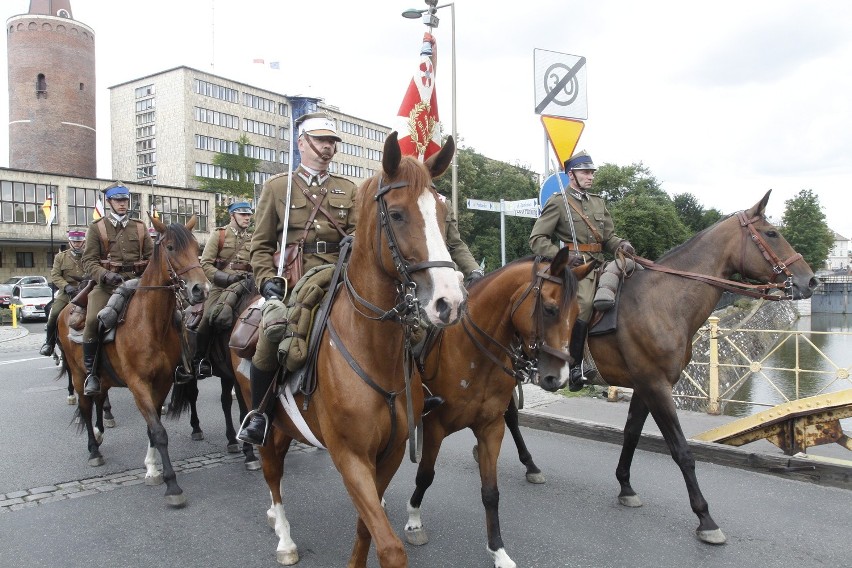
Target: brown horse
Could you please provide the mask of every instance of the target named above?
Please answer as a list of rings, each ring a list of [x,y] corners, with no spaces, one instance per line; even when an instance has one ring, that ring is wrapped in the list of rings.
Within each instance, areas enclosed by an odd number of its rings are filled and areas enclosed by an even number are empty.
[[[695,462],[678,420],[672,394],[672,388],[691,359],[692,339],[716,306],[724,288],[763,298],[767,291],[783,289],[785,299],[808,299],[819,282],[808,265],[764,216],[770,191],[752,208],[727,217],[670,251],[655,263],[637,257],[638,262],[646,266],[624,281],[619,302],[617,328],[613,333],[588,337],[588,345],[601,375],[609,385],[634,388],[624,432],[624,442],[616,473],[621,489],[618,502],[629,507],[639,507],[642,503],[630,483],[630,466],[648,413],[653,417],[685,479],[691,507],[700,520],[696,532],[700,540],[713,544],[723,543],[727,539],[710,515],[708,505],[700,490],[695,472]],[[755,285],[729,280],[736,273],[749,280],[767,283]]]
[[[260,450],[264,475],[273,500],[267,516],[280,540],[277,549],[277,561],[290,566],[300,559],[282,504],[281,485],[284,458],[293,439],[326,446],[358,513],[355,542],[348,567],[365,567],[372,539],[382,568],[407,567],[405,547],[392,528],[382,507],[382,497],[405,452],[406,440],[412,438],[412,425],[421,415],[423,396],[419,379],[405,364],[404,350],[412,324],[416,326],[422,313],[431,324],[442,327],[456,322],[464,309],[465,293],[450,258],[442,230],[447,209],[432,188],[432,178],[443,173],[452,160],[455,145],[450,137],[442,149],[424,163],[402,155],[394,132],[385,141],[381,170],[359,188],[359,217],[354,244],[319,344],[316,367],[317,387],[305,411],[303,394],[296,392],[294,406],[284,406],[279,398],[270,440]],[[234,364],[245,397],[251,393],[245,365]]]
[[[424,441],[423,458],[418,467],[415,490],[408,504],[409,517],[405,530],[408,543],[423,545],[429,540],[420,515],[421,502],[435,475],[435,465],[444,437],[465,428],[470,428],[476,437],[482,490],[481,497],[485,508],[488,550],[496,567],[513,568],[515,564],[505,551],[500,530],[498,505],[497,464],[504,432],[504,414],[511,400],[516,383],[531,374],[534,382],[546,383],[551,389],[564,387],[569,376],[568,346],[574,322],[579,312],[576,300],[577,278],[585,277],[594,265],[590,263],[569,271],[567,263],[571,254],[563,248],[552,261],[542,263],[538,257],[517,260],[477,281],[469,290],[468,309],[460,325],[445,329],[428,355],[421,371],[424,385],[434,394],[445,398],[445,403],[424,417]]]
[[[65,354],[63,371],[71,374],[79,401],[78,409],[88,434],[89,464],[93,466],[103,465],[104,461],[99,449],[103,431],[93,429],[91,402],[95,403],[100,427],[104,401],[110,388],[116,386],[129,388],[146,423],[149,443],[144,462],[147,470],[145,480],[148,486],[166,482],[166,503],[173,506],[185,505],[183,491],[178,485],[168,452],[168,435],[160,420],[160,412],[173,383],[173,373],[181,352],[181,342],[175,317],[178,297],[191,303],[204,301],[210,285],[198,261],[199,246],[191,231],[197,221],[194,216],[186,225],[174,224],[166,226],[157,219],[151,220],[159,234],[149,263],[140,279],[134,296],[128,303],[123,323],[116,328],[114,341],[101,346],[99,373],[102,383],[102,393],[93,397],[82,395],[86,372],[82,363],[82,345],[70,340],[66,309],[60,317],[58,338]],[[155,447],[159,452],[163,466],[162,476],[156,469]]]

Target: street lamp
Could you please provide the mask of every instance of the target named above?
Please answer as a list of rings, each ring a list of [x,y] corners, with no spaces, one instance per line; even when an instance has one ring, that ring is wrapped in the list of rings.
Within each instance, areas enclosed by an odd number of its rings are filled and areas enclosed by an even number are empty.
[[[452,134],[456,147],[451,166],[451,199],[454,216],[458,219],[458,193],[457,189],[458,179],[457,167],[458,144],[456,113],[456,71],[455,18],[453,2],[437,5],[437,0],[424,0],[429,7],[421,10],[412,8],[402,12],[402,16],[409,19],[422,19],[424,24],[431,29],[438,27],[439,19],[436,14],[437,10],[446,7],[450,7],[451,21],[451,80],[452,84],[451,95],[452,112],[451,121]]]

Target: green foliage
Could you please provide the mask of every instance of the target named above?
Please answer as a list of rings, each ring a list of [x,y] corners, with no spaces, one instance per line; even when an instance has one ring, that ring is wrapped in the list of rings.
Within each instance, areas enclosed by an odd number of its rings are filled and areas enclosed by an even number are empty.
[[[687,193],[674,195],[673,203],[679,217],[685,226],[694,234],[714,224],[721,219],[722,215],[717,209],[713,209],[705,210],[698,200],[694,195]]]
[[[793,198],[785,201],[785,209],[782,219],[783,235],[793,248],[802,255],[807,263],[815,270],[822,268],[826,261],[834,241],[833,233],[826,224],[825,217],[817,195],[811,190],[802,190]]]
[[[258,168],[261,160],[245,156],[245,147],[250,142],[244,133],[236,142],[239,148],[239,154],[216,153],[213,157],[213,164],[222,168],[228,172],[228,179],[220,179],[195,176],[195,178],[199,183],[199,189],[220,193],[237,198],[253,200],[254,196],[255,185],[252,179],[252,175]]]
[[[228,209],[229,205],[225,204],[220,205],[216,205],[215,210],[215,219],[216,227],[221,227],[230,224],[230,214],[228,213]]]
[[[649,169],[641,163],[625,166],[619,166],[607,163],[602,165],[596,172],[592,191],[598,193],[605,198],[610,206],[615,204],[629,194],[640,192],[645,194],[662,196],[668,198],[667,194],[661,189],[661,184],[652,174]]]
[[[671,248],[688,240],[691,234],[678,215],[673,202],[664,193],[662,196],[638,191],[627,195],[610,208],[617,234],[630,240],[639,255],[654,260]]]

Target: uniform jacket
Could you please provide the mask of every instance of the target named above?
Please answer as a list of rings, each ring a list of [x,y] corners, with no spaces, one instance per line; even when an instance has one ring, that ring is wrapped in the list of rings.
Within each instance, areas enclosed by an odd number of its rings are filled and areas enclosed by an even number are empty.
[[[52,283],[59,289],[55,297],[70,303],[70,299],[63,289],[68,285],[78,286],[85,276],[85,272],[82,262],[82,255],[74,255],[70,248],[60,252],[54,257],[54,261],[50,279]]]
[[[559,249],[558,245],[553,243],[551,239],[556,238],[564,244],[573,242],[567,211],[560,192],[556,192],[547,201],[540,216],[535,223],[529,239],[530,248],[534,254],[550,257],[554,257]],[[604,251],[614,252],[623,239],[615,234],[613,221],[603,198],[597,194],[587,192],[583,198],[579,198],[577,193],[566,188],[567,198],[581,209],[602,238],[601,245]],[[571,212],[578,244],[592,244],[597,242],[589,227],[576,211],[572,207]],[[603,253],[584,253],[587,260],[590,256],[603,262]]]
[[[458,270],[466,277],[474,270],[480,269],[479,265],[475,260],[467,245],[461,240],[457,222],[452,210],[449,206],[446,222],[446,236],[447,246],[453,261],[456,265]]]
[[[249,263],[252,237],[251,231],[247,228],[240,237],[234,232],[233,223],[227,226],[218,228],[213,231],[204,248],[200,261],[201,266],[211,284],[215,273],[219,270],[231,274],[246,271],[233,268],[231,264]],[[213,262],[218,258],[228,263],[221,268],[217,268]],[[220,231],[224,231],[224,240],[221,250],[219,250]]]
[[[256,226],[251,245],[251,262],[258,289],[268,280],[276,276],[278,267],[274,265],[273,257],[281,241],[285,211],[288,174],[284,172],[265,181],[255,215]],[[357,188],[350,180],[330,174],[322,185],[309,187],[300,175],[293,175],[292,192],[286,244],[294,244],[301,238],[303,230],[313,208],[313,203],[305,196],[304,191],[309,191],[313,194],[320,187],[326,188],[327,192],[322,201],[322,207],[328,211],[347,234],[354,233],[358,218],[358,210],[356,199]],[[337,243],[343,238],[322,212],[318,211],[305,239],[305,244],[311,245],[319,241]],[[304,273],[316,266],[337,262],[338,255],[338,251],[322,254],[303,254]]]
[[[87,232],[83,256],[83,266],[87,274],[100,285],[102,276],[109,271],[100,264],[101,260],[108,257],[110,261],[120,263],[125,267],[132,266],[134,262],[149,259],[153,251],[153,242],[144,227],[142,221],[131,219],[123,229],[120,224],[116,228],[107,218],[103,217],[91,224]],[[103,255],[99,224],[103,224],[106,230],[109,244],[108,255]],[[131,269],[125,269],[113,270],[122,275],[126,280],[138,277]],[[140,248],[140,232],[137,228],[136,223],[142,225],[142,243]]]

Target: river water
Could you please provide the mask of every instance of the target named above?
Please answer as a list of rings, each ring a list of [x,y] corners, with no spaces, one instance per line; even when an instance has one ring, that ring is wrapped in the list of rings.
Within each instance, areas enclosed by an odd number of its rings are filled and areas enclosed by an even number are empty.
[[[848,376],[852,362],[852,314],[839,314],[815,313],[809,316],[802,316],[794,322],[791,329],[803,332],[835,332],[830,334],[816,333],[803,333],[798,339],[798,367],[803,370],[798,376],[798,398],[795,372],[772,370],[763,371],[776,385],[771,384],[758,373],[753,374],[731,398],[740,401],[748,401],[756,403],[726,403],[723,409],[724,414],[734,416],[747,416],[767,409],[769,405],[780,404],[786,402],[782,392],[788,399],[801,398],[852,388],[852,378],[843,378],[844,373]],[[796,337],[791,335],[763,364],[764,369],[771,367],[788,369],[796,367]],[[842,421],[846,432],[852,431],[852,419]]]

